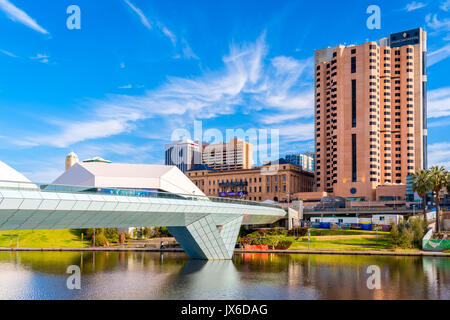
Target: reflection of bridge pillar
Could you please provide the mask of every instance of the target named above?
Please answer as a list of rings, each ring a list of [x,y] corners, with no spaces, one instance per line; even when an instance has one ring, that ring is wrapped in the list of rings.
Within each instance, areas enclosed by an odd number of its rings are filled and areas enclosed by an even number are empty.
[[[218,260],[231,259],[233,254],[240,227],[242,222],[243,216],[238,216],[219,226],[215,223],[211,215],[207,215],[185,226],[177,227],[168,227],[169,230],[183,248],[189,257],[194,259],[213,260]]]

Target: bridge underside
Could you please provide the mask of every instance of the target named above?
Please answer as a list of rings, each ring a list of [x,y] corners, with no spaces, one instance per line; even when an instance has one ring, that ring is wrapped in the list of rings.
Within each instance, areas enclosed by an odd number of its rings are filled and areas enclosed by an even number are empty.
[[[235,217],[231,220],[221,226],[217,226],[211,216],[206,216],[186,226],[180,227],[169,227],[168,229],[190,257],[196,259],[205,259],[209,260],[226,259],[231,259],[233,254],[235,245],[239,232],[243,217],[241,216]]]
[[[231,259],[241,224],[268,224],[274,222],[285,216],[285,211],[279,208],[233,203],[180,199],[146,198],[93,194],[71,193],[43,192],[36,190],[0,190],[0,230],[76,229],[91,228],[117,228],[143,226],[166,226],[191,258],[212,260]]]

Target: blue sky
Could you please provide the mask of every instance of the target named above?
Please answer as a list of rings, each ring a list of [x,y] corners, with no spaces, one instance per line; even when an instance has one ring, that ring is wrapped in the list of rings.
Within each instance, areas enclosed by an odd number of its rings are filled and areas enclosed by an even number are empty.
[[[450,67],[450,0],[392,1],[323,1],[319,4],[309,1],[267,1],[261,0],[229,1],[71,0],[0,0],[0,159],[35,181],[52,181],[64,170],[64,156],[74,150],[82,159],[98,156],[117,162],[138,163],[164,163],[164,144],[169,142],[175,129],[186,129],[193,133],[194,120],[202,121],[203,130],[214,128],[223,132],[227,129],[279,129],[280,153],[313,151],[313,50],[340,44],[360,44],[368,40],[377,40],[393,32],[422,27],[428,32],[429,156],[431,163],[450,166],[450,82],[448,78]],[[381,7],[381,30],[368,30],[366,8],[373,3]],[[81,8],[81,30],[68,30],[66,8],[74,3]]]

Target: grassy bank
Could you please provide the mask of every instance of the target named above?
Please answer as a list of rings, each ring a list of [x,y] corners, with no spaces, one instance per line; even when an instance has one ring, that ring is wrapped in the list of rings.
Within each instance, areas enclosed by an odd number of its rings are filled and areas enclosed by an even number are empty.
[[[385,235],[389,235],[389,232],[375,231],[355,230],[351,230],[329,229],[317,229],[311,228],[310,230],[311,236],[323,236],[344,235],[374,235],[376,236],[377,234],[381,236]]]
[[[27,248],[81,248],[81,237],[78,230],[68,229],[62,230],[31,230],[9,231],[0,231],[0,247],[10,247],[10,238],[2,235],[7,234],[15,234],[19,235],[19,246]],[[84,241],[83,247],[89,246],[89,241]],[[16,238],[13,236],[13,244],[16,244]]]
[[[401,250],[396,249],[390,237],[388,232],[363,231],[357,230],[340,230],[318,229],[311,229],[311,240],[309,249],[314,250],[353,251],[368,251],[372,250],[389,251],[420,251],[416,249]],[[9,247],[10,243],[9,237],[1,236],[4,234],[18,234],[20,241],[20,247],[27,248],[81,248],[81,239],[79,230],[67,229],[65,230],[42,230],[20,231],[0,231],[0,247]],[[308,249],[308,248],[307,236],[300,237],[273,235],[264,235],[265,238],[275,237],[281,241],[288,241],[292,243],[289,249]],[[89,246],[91,242],[84,240],[83,247]],[[13,244],[17,240],[13,237]]]
[[[308,246],[307,236],[298,237],[292,236],[271,235],[267,234],[263,238],[269,238],[274,237],[281,241],[293,242],[288,249],[310,250],[341,251],[397,251],[408,252],[421,251],[417,249],[398,249],[394,244],[388,232],[372,231],[328,229],[310,229],[311,237],[309,245]]]

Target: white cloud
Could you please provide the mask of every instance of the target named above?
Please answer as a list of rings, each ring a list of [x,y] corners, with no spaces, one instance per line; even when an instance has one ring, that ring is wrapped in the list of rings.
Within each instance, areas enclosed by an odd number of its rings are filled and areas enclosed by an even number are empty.
[[[125,63],[121,62],[123,63],[120,63],[120,68],[123,69],[125,68]]]
[[[172,31],[160,21],[157,21],[153,23],[145,16],[142,10],[137,7],[128,0],[123,1],[136,13],[137,13],[141,20],[142,24],[151,30],[153,24],[155,25],[158,30],[170,40],[174,48],[176,48],[181,51],[182,54],[178,53],[173,57],[176,59],[183,57],[186,59],[199,59],[187,42],[186,39],[182,38],[178,40],[174,32]]]
[[[443,88],[432,90],[428,92],[428,118],[436,118],[446,116],[450,116],[450,87]]]
[[[149,20],[145,15],[142,10],[137,7],[128,0],[124,0],[124,1],[140,18],[141,22],[147,29],[151,30],[152,28],[152,24]],[[174,46],[176,46],[177,40],[177,39],[174,33],[170,30],[162,23],[158,20],[156,23],[157,28],[167,37],[168,37],[173,45]]]
[[[441,4],[440,8],[445,11],[446,11],[446,12],[450,10],[450,0],[446,0],[446,1],[441,2]]]
[[[420,2],[418,2],[414,1],[406,5],[405,10],[409,12],[412,11],[422,8],[427,6],[427,4]]]
[[[56,125],[61,128],[57,133],[22,140],[27,143],[50,145],[64,147],[81,141],[105,137],[130,131],[136,121],[148,119],[161,119],[161,121],[182,119],[184,123],[197,119],[206,119],[235,113],[240,107],[251,113],[261,112],[263,124],[281,123],[283,119],[306,118],[312,116],[313,108],[311,75],[312,69],[312,58],[302,61],[282,56],[267,60],[267,48],[263,35],[255,43],[231,46],[229,54],[223,58],[223,68],[218,71],[208,72],[198,77],[187,78],[169,77],[164,85],[142,95],[109,95],[106,99],[87,101],[89,110],[93,110],[84,122],[63,121]],[[307,81],[302,81],[307,73]],[[278,118],[270,116],[275,113]]]
[[[132,87],[132,85],[130,84],[126,85],[117,87],[120,89],[131,89]]]
[[[432,119],[428,120],[427,125],[428,128],[440,127],[445,126],[449,126],[450,122],[450,118],[448,117],[445,117],[441,118],[436,118],[439,120],[435,120],[435,118],[430,118]]]
[[[429,167],[433,166],[434,165],[443,166],[447,168],[448,169],[450,169],[450,143],[448,142],[438,142],[440,143],[436,143],[428,145],[428,155]]]
[[[166,27],[161,23],[159,22],[157,22],[158,27],[162,32],[165,35],[169,38],[174,46],[176,46],[177,39],[173,32],[172,32]]]
[[[287,142],[298,141],[306,141],[314,139],[314,123],[300,123],[292,125],[282,126],[279,128],[280,136],[283,137],[283,141]]]
[[[435,30],[450,30],[450,19],[446,19],[440,20],[437,18],[437,14],[434,14],[433,16],[430,14],[429,13],[426,17],[425,21],[426,21],[428,27]]]
[[[124,0],[125,3],[139,16],[142,23],[145,27],[151,30],[152,29],[152,25],[144,14],[141,9],[138,8],[134,5],[128,0]]]
[[[199,60],[199,57],[194,53],[192,49],[189,45],[185,39],[181,39],[182,44],[183,48],[183,50],[182,48],[184,58],[189,59],[195,59]]]
[[[108,158],[109,156],[114,155],[126,156],[129,158],[133,156],[142,154],[147,153],[152,150],[153,146],[149,145],[137,146],[129,143],[115,142],[107,142],[109,143],[93,144],[87,144],[75,147],[74,152],[82,159],[93,158],[91,157],[99,156],[104,158]]]
[[[61,122],[60,125],[61,130],[58,134],[42,135],[28,138],[23,140],[23,147],[27,144],[31,146],[44,145],[62,148],[67,147],[78,142],[93,139],[102,138],[129,131],[134,126],[129,122],[135,120],[133,117],[126,117],[120,115],[114,119],[101,119],[84,122]]]
[[[38,53],[36,56],[32,57],[29,58],[32,60],[36,60],[42,63],[47,64],[49,63],[49,58],[51,57],[47,56],[49,55],[43,54]]]
[[[265,115],[260,118],[260,121],[264,124],[268,124],[268,125],[280,123],[301,118],[303,117],[303,115],[293,112],[289,113],[285,113],[279,114],[281,113],[269,114]]]
[[[0,50],[1,54],[2,52],[3,54],[13,58],[17,58],[19,57],[14,54],[8,51],[4,50]]]
[[[428,61],[428,66],[431,66],[449,57],[450,55],[450,44],[448,44],[443,47],[439,49],[429,53],[427,61]]]
[[[43,34],[48,34],[48,31],[43,28],[32,18],[28,14],[22,10],[16,7],[10,2],[7,0],[0,0],[0,10],[5,12],[8,17],[13,21],[21,23],[34,30]]]

